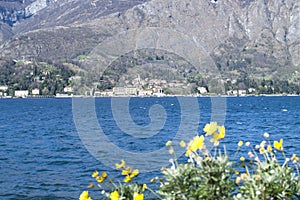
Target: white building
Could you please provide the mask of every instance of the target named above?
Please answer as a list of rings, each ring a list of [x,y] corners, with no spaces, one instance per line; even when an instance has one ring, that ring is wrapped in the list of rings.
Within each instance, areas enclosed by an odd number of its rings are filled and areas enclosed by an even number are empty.
[[[256,90],[255,88],[249,88],[248,91],[249,93],[253,93],[257,91]]]
[[[39,95],[40,93],[39,89],[33,89],[32,91],[32,95]]]
[[[153,93],[153,91],[151,90],[139,90],[138,93],[139,96],[151,96]]]
[[[29,92],[28,90],[16,90],[15,93],[15,97],[22,97],[23,98],[28,96]]]
[[[206,88],[204,87],[198,87],[197,90],[198,90],[200,94],[206,94],[208,92]]]
[[[246,90],[239,90],[238,93],[239,96],[246,96],[247,94]]]
[[[72,93],[73,92],[73,88],[68,86],[64,88],[64,92],[67,93]]]
[[[8,90],[8,86],[0,86],[0,90],[3,91],[7,91]]]

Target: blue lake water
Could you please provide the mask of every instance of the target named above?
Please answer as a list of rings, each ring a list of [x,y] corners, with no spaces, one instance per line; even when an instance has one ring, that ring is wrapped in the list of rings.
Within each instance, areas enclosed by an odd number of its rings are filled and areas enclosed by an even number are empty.
[[[81,191],[85,190],[88,184],[94,182],[90,175],[95,169],[108,171],[109,176],[118,177],[118,172],[107,166],[91,155],[83,144],[77,132],[72,113],[72,99],[0,99],[0,199],[77,199]],[[225,124],[227,130],[224,142],[229,152],[234,151],[239,140],[249,141],[253,144],[260,142],[263,138],[264,131],[270,133],[272,140],[284,139],[284,146],[288,153],[296,153],[300,155],[300,97],[232,97],[222,99],[226,101]],[[171,140],[179,129],[181,121],[181,113],[178,99],[174,97],[166,98],[131,98],[128,108],[133,122],[139,126],[145,126],[150,123],[149,110],[153,105],[161,105],[165,110],[165,122],[161,130],[150,137],[135,138],[128,135],[116,122],[113,117],[110,98],[96,98],[95,105],[98,122],[109,139],[117,146],[129,152],[150,152],[163,147],[166,141]],[[205,124],[211,120],[212,104],[211,98],[205,97],[198,98],[199,106],[199,126],[195,128],[200,132]],[[143,173],[137,178],[142,181],[148,183],[151,178],[159,174],[159,168],[157,172]]]

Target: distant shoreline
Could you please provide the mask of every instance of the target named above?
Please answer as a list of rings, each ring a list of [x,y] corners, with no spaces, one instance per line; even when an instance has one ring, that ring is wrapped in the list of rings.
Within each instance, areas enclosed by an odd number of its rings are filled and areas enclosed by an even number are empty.
[[[242,95],[238,96],[230,95],[169,95],[159,96],[151,95],[147,96],[129,95],[122,95],[102,96],[90,96],[80,95],[64,96],[60,96],[42,95],[36,96],[18,97],[14,97],[10,96],[4,97],[0,97],[0,99],[38,99],[53,98],[57,99],[76,98],[126,98],[130,97],[137,98],[155,98],[174,97],[228,97],[232,98],[237,97],[299,97],[300,95],[292,94],[263,94],[259,95]]]

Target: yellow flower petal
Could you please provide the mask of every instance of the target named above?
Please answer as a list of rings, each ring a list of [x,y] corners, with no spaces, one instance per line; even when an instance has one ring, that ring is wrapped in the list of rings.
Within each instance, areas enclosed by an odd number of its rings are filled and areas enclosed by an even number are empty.
[[[270,145],[268,145],[267,150],[268,152],[272,152],[272,146]]]
[[[118,191],[115,191],[111,193],[110,196],[110,200],[119,200],[119,196]]]
[[[130,173],[130,171],[126,170],[122,170],[122,173],[120,174],[125,175],[129,175]]]
[[[126,183],[130,182],[132,180],[132,176],[131,178],[128,174],[123,181]]]
[[[240,157],[240,161],[244,162],[245,160],[245,158],[244,157]]]
[[[195,151],[199,149],[202,149],[204,140],[204,136],[203,135],[199,136],[194,137],[194,139],[192,140],[190,145],[189,148],[191,151]]]
[[[97,176],[99,177],[96,177],[96,181],[100,183],[101,183],[106,179],[101,176]]]
[[[133,170],[133,171],[130,176],[132,177],[130,178],[132,178],[138,175],[139,174],[139,170],[137,169]]]
[[[193,152],[189,149],[188,148],[185,154],[186,158],[187,157]]]
[[[140,194],[136,192],[134,192],[134,200],[144,200],[144,194]]]
[[[219,139],[223,139],[225,137],[225,133],[226,131],[224,126],[220,126],[218,127],[219,135]]]
[[[91,200],[91,199],[88,194],[88,191],[83,191],[80,196],[79,199],[80,200]]]
[[[107,177],[107,173],[106,172],[102,172],[102,177],[105,178]]]
[[[299,157],[295,154],[293,154],[291,158],[292,161],[299,161]]]
[[[142,191],[145,191],[147,189],[147,185],[145,184],[143,184],[142,189]]]
[[[93,178],[96,178],[99,174],[99,173],[96,169],[92,175]]]
[[[205,129],[203,129],[206,134],[206,136],[213,134],[215,131],[216,133],[216,131],[218,127],[217,122],[211,122],[210,124],[206,124],[204,128]]]
[[[218,141],[219,139],[219,135],[216,131],[214,134],[213,132],[213,138],[209,141],[213,143]]]
[[[265,152],[265,150],[262,146],[259,150],[260,154],[264,154]]]
[[[283,139],[280,139],[280,142],[276,141],[274,141],[274,148],[282,151],[283,149]]]
[[[243,145],[243,141],[239,141],[238,144],[239,148],[240,147]]]
[[[116,168],[119,169],[124,168],[126,163],[125,162],[124,160],[121,160],[121,164],[116,164]]]

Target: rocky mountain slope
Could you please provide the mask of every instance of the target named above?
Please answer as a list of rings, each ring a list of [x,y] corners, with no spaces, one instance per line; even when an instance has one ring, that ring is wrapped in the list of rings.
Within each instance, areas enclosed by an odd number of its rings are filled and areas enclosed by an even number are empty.
[[[106,39],[117,35],[121,32],[134,30],[138,32],[150,27],[162,30],[166,29],[181,34],[201,47],[201,53],[212,60],[224,78],[239,78],[243,77],[290,80],[299,84],[300,52],[300,2],[296,0],[153,0],[149,1],[137,0],[132,1],[120,0],[93,0],[89,1],[77,0],[63,0],[61,1],[53,1],[42,9],[36,11],[32,17],[14,24],[12,28],[14,35],[11,39],[2,42],[0,49],[0,56],[2,60],[9,59],[50,59],[54,60],[73,59],[82,54],[87,55],[98,45]],[[177,39],[175,46],[179,44],[183,49],[190,50],[184,44],[180,44],[181,40]],[[2,29],[2,36],[12,32],[7,28]],[[172,39],[172,34],[168,34],[166,40]]]

